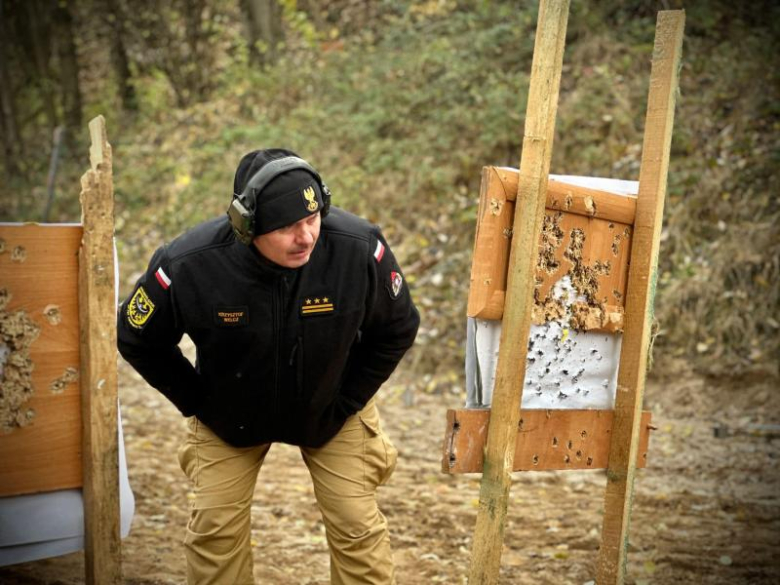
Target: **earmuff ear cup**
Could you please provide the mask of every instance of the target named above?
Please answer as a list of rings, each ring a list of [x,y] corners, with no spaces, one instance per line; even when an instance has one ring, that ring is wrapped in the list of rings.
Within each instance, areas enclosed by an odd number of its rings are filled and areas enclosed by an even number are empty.
[[[322,193],[323,206],[320,212],[321,218],[325,218],[328,214],[330,210],[331,204],[331,193],[328,187],[324,182],[320,180],[321,191]]]

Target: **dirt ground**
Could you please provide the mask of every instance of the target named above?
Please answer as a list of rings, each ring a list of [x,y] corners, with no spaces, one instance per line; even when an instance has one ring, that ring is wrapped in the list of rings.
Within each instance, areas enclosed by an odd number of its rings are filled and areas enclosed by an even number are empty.
[[[778,438],[747,431],[757,424],[780,424],[780,392],[775,382],[757,380],[720,385],[687,374],[649,382],[645,399],[658,428],[651,440],[648,468],[639,472],[635,486],[627,583],[639,584],[700,583],[712,584],[780,583],[780,474],[778,470]],[[414,394],[411,408],[404,399],[405,385],[396,377],[380,392],[384,426],[400,451],[399,465],[389,485],[381,489],[379,501],[390,523],[399,584],[466,583],[479,491],[479,476],[446,476],[439,471],[446,408],[462,406],[462,398],[456,390],[434,395]],[[124,364],[120,365],[120,392],[130,479],[137,503],[131,533],[123,542],[123,569],[126,583],[134,585],[183,584],[185,567],[181,541],[188,513],[188,483],[178,467],[175,452],[185,427],[177,411]],[[542,472],[516,474],[512,488],[502,563],[501,584],[586,584],[593,581],[603,513],[604,471]],[[275,444],[259,477],[253,507],[253,539],[256,581],[260,584],[328,584],[328,557],[324,534],[305,467],[296,448]],[[83,584],[83,553],[0,568],[1,584]],[[721,424],[728,430],[716,439],[712,429]]]

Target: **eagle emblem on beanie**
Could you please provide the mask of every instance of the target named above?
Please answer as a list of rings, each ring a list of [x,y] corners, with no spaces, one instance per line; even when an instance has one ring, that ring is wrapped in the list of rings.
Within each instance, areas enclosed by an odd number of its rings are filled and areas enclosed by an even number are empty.
[[[306,209],[310,212],[316,211],[318,207],[318,203],[316,199],[316,195],[312,185],[303,190],[302,194],[304,199],[306,203]]]

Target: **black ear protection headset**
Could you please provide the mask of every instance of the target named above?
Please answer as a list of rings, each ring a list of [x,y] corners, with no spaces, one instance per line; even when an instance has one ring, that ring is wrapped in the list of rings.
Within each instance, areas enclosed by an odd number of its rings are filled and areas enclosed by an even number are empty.
[[[227,212],[236,238],[244,244],[250,245],[255,236],[255,214],[257,203],[257,195],[276,177],[286,172],[298,169],[306,171],[315,178],[321,190],[324,207],[320,210],[322,218],[326,216],[330,207],[331,193],[315,169],[304,160],[294,156],[287,156],[269,162],[257,171],[248,182],[241,194],[233,193],[233,198]]]

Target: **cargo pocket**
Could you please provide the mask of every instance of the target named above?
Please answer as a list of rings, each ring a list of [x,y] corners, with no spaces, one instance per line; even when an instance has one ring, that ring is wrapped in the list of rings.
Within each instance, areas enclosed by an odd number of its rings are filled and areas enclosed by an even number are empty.
[[[386,484],[396,468],[398,452],[387,435],[381,429],[377,407],[372,401],[364,409],[359,412],[358,416],[366,431],[366,437],[364,443],[364,455],[366,467],[366,483],[374,487]]]

